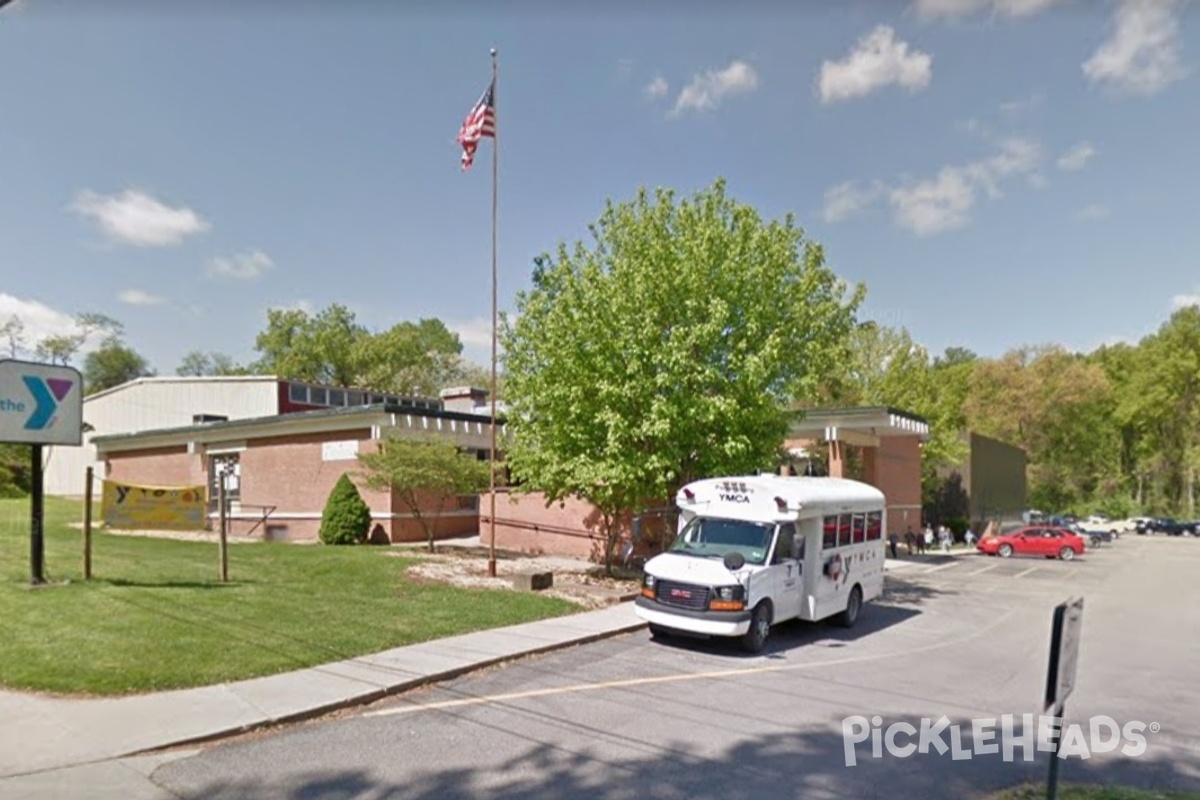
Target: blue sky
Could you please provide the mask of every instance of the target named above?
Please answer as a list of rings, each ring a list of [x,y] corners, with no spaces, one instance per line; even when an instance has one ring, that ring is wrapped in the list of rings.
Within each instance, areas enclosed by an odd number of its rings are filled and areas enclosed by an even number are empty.
[[[1179,0],[919,0],[887,2],[717,3],[381,2],[115,2],[20,0],[0,11],[0,320],[19,313],[35,334],[56,330],[76,310],[106,312],[125,323],[128,342],[167,375],[189,349],[218,350],[247,361],[269,307],[347,305],[371,328],[436,315],[461,333],[469,357],[486,364],[490,329],[490,141],[481,146],[474,169],[463,174],[454,135],[490,78],[489,46],[498,47],[500,307],[528,285],[534,255],[583,236],[607,198],[629,198],[643,185],[692,193],[724,175],[731,194],[773,218],[792,211],[840,276],[869,287],[864,315],[908,330],[934,352],[959,344],[991,357],[1022,344],[1057,342],[1081,350],[1153,332],[1178,304],[1200,301],[1197,132],[1200,128],[1200,38],[1194,6]]]

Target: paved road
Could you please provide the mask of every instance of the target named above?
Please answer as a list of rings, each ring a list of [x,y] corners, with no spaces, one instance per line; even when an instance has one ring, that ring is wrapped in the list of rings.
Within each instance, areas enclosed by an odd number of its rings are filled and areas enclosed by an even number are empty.
[[[715,644],[682,640],[658,644],[641,632],[482,673],[346,715],[190,752],[101,764],[0,784],[0,797],[118,797],[133,800],[251,798],[409,800],[420,798],[595,798],[599,800],[662,798],[968,798],[1023,780],[1045,778],[1048,754],[1006,762],[1001,754],[954,758],[953,752],[874,757],[869,739],[853,749],[855,764],[849,767],[842,720],[879,715],[881,726],[946,717],[960,725],[962,752],[976,748],[970,720],[1038,714],[1044,688],[1051,609],[1070,595],[1086,598],[1078,686],[1067,707],[1067,722],[1082,722],[1085,741],[1091,716],[1156,725],[1140,755],[1098,754],[1062,763],[1062,778],[1131,782],[1150,787],[1200,788],[1200,694],[1196,680],[1200,656],[1200,540],[1125,537],[1074,562],[976,556],[902,564],[888,575],[888,595],[849,632],[822,625],[795,624],[778,629],[766,653],[751,657]]]

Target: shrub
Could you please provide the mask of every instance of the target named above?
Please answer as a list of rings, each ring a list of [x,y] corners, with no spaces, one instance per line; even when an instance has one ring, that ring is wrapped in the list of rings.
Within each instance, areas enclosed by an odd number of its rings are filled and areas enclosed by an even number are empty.
[[[324,544],[339,545],[352,544],[364,541],[367,536],[371,522],[370,509],[362,498],[357,488],[347,475],[343,474],[332,489],[323,512],[319,538]]]

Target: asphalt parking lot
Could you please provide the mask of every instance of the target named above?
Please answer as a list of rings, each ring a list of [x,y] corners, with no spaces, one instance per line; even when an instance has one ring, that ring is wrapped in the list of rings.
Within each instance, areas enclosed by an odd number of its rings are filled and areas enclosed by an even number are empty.
[[[657,642],[640,632],[497,668],[355,711],[339,719],[317,721],[268,735],[211,747],[159,766],[151,778],[173,796],[184,798],[314,797],[425,798],[760,798],[966,798],[1047,774],[1048,754],[1016,747],[1014,759],[974,752],[973,720],[1041,713],[1052,608],[1072,595],[1085,598],[1085,612],[1077,688],[1067,704],[1066,720],[1087,727],[1096,714],[1152,726],[1143,754],[1096,753],[1061,763],[1063,779],[1135,783],[1146,787],[1200,789],[1200,724],[1194,674],[1200,659],[1200,616],[1193,587],[1200,570],[1200,540],[1124,538],[1071,562],[971,555],[897,565],[888,573],[886,597],[871,606],[854,630],[802,623],[780,625],[764,653],[752,657],[722,643],[680,639]],[[848,745],[843,726],[855,715],[887,725],[947,719],[960,727],[961,747],[897,756],[865,742]]]

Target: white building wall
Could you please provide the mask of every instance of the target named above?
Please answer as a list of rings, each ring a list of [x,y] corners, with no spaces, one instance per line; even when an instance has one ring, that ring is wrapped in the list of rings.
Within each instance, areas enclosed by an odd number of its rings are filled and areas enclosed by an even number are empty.
[[[83,421],[94,430],[85,433],[82,447],[48,446],[43,448],[45,461],[44,490],[46,494],[65,496],[82,496],[87,466],[94,466],[97,476],[103,477],[102,463],[97,460],[96,449],[90,442],[92,436],[126,433],[191,425],[195,414],[214,414],[234,419],[267,416],[279,413],[277,379],[272,376],[231,376],[227,377],[165,377],[143,378],[85,398],[83,405]]]

